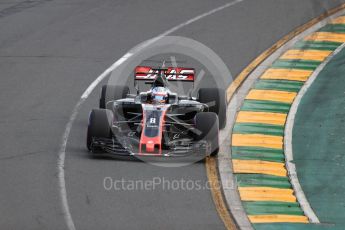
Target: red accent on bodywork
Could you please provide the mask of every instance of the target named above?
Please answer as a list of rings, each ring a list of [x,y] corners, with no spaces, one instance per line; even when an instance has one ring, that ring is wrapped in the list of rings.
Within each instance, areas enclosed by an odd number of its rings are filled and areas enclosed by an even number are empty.
[[[146,152],[150,152],[150,153],[154,152],[155,147],[155,143],[153,141],[149,140],[148,142],[147,140],[146,147]]]
[[[169,81],[194,81],[195,76],[195,72],[194,68],[173,67],[168,67],[165,73],[166,75],[166,79]],[[154,80],[158,75],[158,71],[153,70],[151,67],[147,66],[137,66],[135,70],[135,80]]]
[[[162,147],[163,127],[164,127],[166,111],[162,111],[162,113],[159,125],[159,133],[157,136],[153,137],[149,137],[145,135],[146,119],[146,115],[144,109],[143,110],[143,114],[142,125],[143,129],[141,135],[139,146],[139,155],[151,155],[153,154],[162,155]],[[158,148],[158,152],[155,152],[156,147]]]

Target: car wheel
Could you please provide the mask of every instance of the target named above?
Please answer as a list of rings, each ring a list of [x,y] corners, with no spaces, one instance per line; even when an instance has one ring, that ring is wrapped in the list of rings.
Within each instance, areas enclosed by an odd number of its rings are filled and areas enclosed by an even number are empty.
[[[227,107],[225,90],[224,89],[216,88],[200,88],[198,92],[198,101],[209,105],[209,112],[213,112],[217,114],[218,116],[220,129],[223,129],[226,125],[226,113]]]
[[[99,103],[99,107],[103,109],[106,109],[106,106],[109,101],[111,101],[121,99],[126,97],[126,96],[129,92],[129,87],[127,86],[121,86],[107,85],[103,85],[101,91],[101,95]]]
[[[211,143],[211,148],[210,155],[213,156],[217,155],[219,150],[219,123],[217,114],[213,112],[203,112],[196,114],[195,120],[195,124],[196,132],[195,137],[197,141],[201,140],[205,140]]]
[[[111,126],[113,119],[113,115],[112,111],[104,109],[93,109],[90,114],[89,118],[89,122],[87,132],[87,147],[90,151],[91,149],[92,140],[94,137],[101,138],[111,138],[112,133],[111,130]]]

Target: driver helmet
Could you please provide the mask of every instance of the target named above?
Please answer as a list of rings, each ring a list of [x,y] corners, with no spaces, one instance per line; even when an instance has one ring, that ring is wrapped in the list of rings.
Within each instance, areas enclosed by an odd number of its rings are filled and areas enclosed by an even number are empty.
[[[167,103],[168,97],[168,90],[164,87],[154,87],[152,90],[151,94],[152,96],[152,103],[159,104],[163,104]]]

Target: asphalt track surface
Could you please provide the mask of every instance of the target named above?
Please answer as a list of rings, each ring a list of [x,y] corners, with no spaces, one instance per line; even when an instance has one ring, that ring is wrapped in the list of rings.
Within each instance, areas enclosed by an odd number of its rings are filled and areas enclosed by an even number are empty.
[[[8,1],[0,0],[0,68],[1,72],[0,97],[1,108],[0,113],[1,154],[0,159],[0,229],[67,229],[59,197],[56,167],[61,138],[73,108],[84,91],[95,78],[130,49],[136,45],[194,17],[224,4],[229,1],[194,0],[188,1],[122,1],[60,0]],[[67,195],[73,219],[76,229],[225,229],[218,216],[209,191],[175,191],[159,189],[152,191],[107,191],[103,186],[104,178],[135,180],[150,180],[158,176],[171,180],[189,179],[203,183],[207,181],[204,163],[200,163],[178,168],[164,168],[143,163],[90,158],[85,148],[85,135],[89,110],[98,104],[98,90],[95,90],[83,105],[74,124],[67,146],[65,171]],[[344,1],[288,0],[244,0],[244,1],[193,23],[171,34],[192,38],[210,47],[221,57],[235,76],[254,58],[290,31]]]

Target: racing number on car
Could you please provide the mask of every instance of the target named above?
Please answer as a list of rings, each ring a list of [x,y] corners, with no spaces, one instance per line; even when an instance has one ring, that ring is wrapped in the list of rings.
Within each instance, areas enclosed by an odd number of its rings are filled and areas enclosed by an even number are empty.
[[[155,117],[149,117],[147,122],[147,126],[150,127],[157,127],[158,125],[159,119]]]

